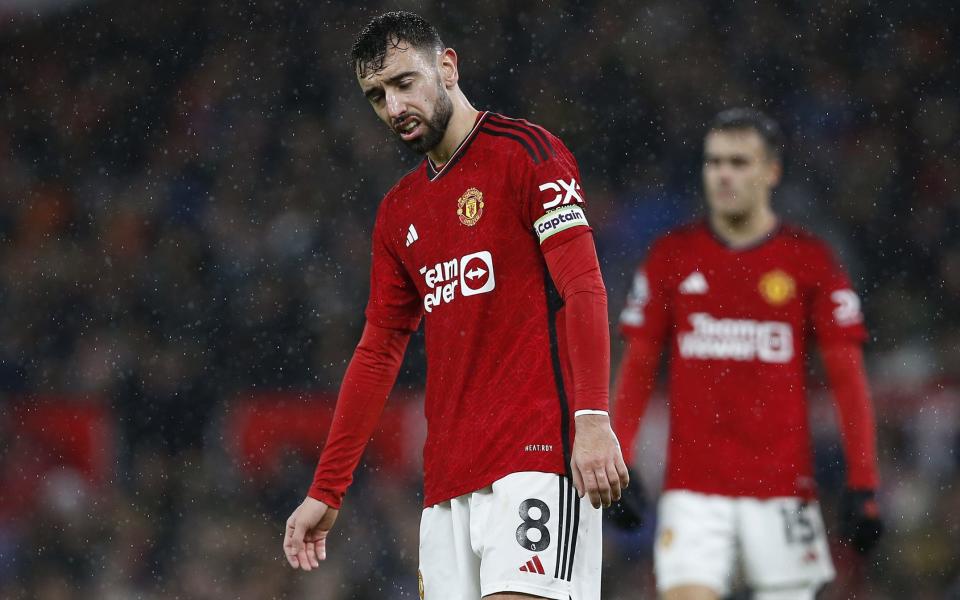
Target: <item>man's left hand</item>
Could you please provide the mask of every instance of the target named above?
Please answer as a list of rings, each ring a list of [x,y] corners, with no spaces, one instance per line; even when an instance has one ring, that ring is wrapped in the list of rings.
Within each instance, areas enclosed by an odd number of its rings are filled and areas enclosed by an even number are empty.
[[[589,414],[576,417],[576,428],[571,461],[571,468],[574,484],[580,497],[588,496],[594,508],[609,507],[612,502],[620,499],[622,489],[629,484],[628,470],[623,460],[619,444],[611,428],[608,415]]]
[[[863,490],[845,489],[841,497],[839,513],[840,523],[840,537],[862,555],[868,555],[878,543],[884,532],[884,526],[875,497],[875,492],[871,490]]]

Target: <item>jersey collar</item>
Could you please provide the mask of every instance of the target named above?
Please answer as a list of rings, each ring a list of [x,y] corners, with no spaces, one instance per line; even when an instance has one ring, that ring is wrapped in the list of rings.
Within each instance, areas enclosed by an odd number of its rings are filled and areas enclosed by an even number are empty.
[[[427,156],[424,161],[426,166],[426,175],[429,181],[435,181],[451,169],[467,151],[467,149],[475,138],[480,127],[490,112],[484,110],[478,117],[473,127],[466,137],[461,142],[446,163],[439,167],[435,166],[432,160]]]
[[[777,218],[775,226],[765,235],[752,243],[742,246],[734,246],[730,244],[717,233],[708,219],[704,219],[703,223],[704,227],[715,242],[731,252],[738,253],[756,249],[764,245],[778,236],[782,230],[783,224],[782,219]]]

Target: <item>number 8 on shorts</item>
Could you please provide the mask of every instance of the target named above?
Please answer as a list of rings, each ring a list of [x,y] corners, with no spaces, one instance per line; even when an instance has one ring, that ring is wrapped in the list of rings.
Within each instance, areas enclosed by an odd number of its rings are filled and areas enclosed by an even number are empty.
[[[516,592],[560,600],[600,600],[601,540],[600,510],[594,509],[586,499],[580,499],[570,480],[564,476],[539,472],[521,472],[511,474],[482,489],[427,508],[421,520],[420,566],[424,600],[479,600],[484,596],[501,592]]]

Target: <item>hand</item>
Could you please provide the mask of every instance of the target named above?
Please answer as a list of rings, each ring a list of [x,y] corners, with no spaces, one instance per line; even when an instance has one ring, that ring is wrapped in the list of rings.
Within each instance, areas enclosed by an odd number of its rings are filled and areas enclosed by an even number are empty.
[[[574,484],[581,498],[588,495],[593,508],[609,507],[612,502],[621,498],[621,489],[629,484],[629,475],[621,453],[619,444],[610,426],[609,416],[605,415],[581,415],[576,418],[576,430],[571,460],[571,468]]]
[[[283,545],[284,553],[290,565],[295,569],[299,568],[308,571],[319,566],[319,561],[326,559],[326,539],[328,534],[333,526],[339,511],[331,508],[325,503],[307,496],[298,508],[291,514],[287,521]]]
[[[841,497],[839,514],[841,538],[858,552],[863,555],[869,554],[876,545],[884,531],[884,525],[881,519],[873,490],[863,490],[845,489]]]
[[[620,500],[613,503],[606,513],[609,520],[615,527],[624,530],[633,530],[642,526],[648,503],[644,488],[641,479],[634,473],[629,473],[629,484],[623,488]]]

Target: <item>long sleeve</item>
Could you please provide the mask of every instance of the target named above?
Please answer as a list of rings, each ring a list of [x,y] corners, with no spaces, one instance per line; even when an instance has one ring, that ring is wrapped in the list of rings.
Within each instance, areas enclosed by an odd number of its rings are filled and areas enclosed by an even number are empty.
[[[623,458],[628,465],[632,464],[634,440],[640,427],[642,418],[650,399],[656,379],[656,369],[659,363],[660,351],[658,344],[645,338],[634,338],[628,340],[616,381],[615,399],[613,405],[612,426],[622,446]]]
[[[862,350],[857,342],[839,342],[825,345],[821,349],[825,366],[837,407],[847,466],[848,486],[853,489],[873,490],[877,487],[878,481],[874,414],[864,368]]]
[[[367,444],[375,429],[397,376],[410,335],[409,331],[379,327],[368,322],[348,367],[341,385],[330,431],[320,457],[308,495],[324,502],[334,508],[339,508],[346,490],[352,481],[354,471]]]
[[[592,237],[584,227],[583,233],[545,253],[545,259],[552,279],[565,303],[567,346],[573,381],[573,410],[608,410],[609,400],[610,347],[607,309],[607,297]]]

